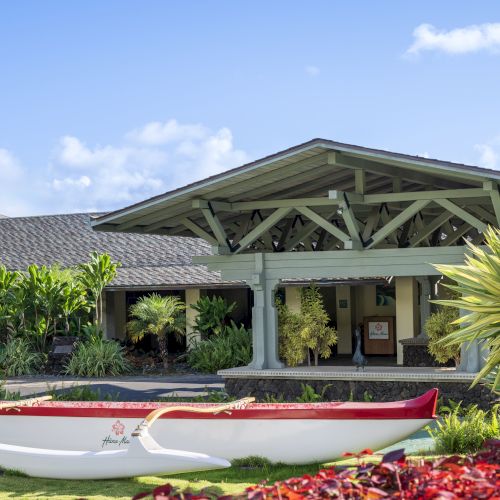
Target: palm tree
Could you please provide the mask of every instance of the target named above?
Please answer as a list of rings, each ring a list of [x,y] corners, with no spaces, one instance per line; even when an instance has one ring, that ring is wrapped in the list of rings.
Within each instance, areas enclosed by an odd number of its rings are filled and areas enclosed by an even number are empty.
[[[467,242],[471,254],[466,256],[465,265],[434,265],[440,272],[454,281],[456,285],[446,285],[461,298],[435,301],[439,304],[465,310],[468,314],[457,319],[453,324],[463,326],[439,341],[444,345],[460,345],[466,342],[474,340],[483,341],[488,353],[486,363],[475,379],[474,384],[478,383],[484,377],[493,376],[493,388],[500,388],[500,237],[500,230],[490,227],[486,233],[486,251],[480,247]]]
[[[139,298],[137,302],[130,307],[129,311],[133,319],[127,323],[127,330],[132,341],[137,343],[147,334],[155,335],[158,339],[160,348],[160,355],[163,362],[164,368],[168,368],[168,359],[167,338],[168,334],[173,333],[177,335],[185,335],[185,317],[183,313],[185,309],[185,305],[178,297],[172,296],[167,296],[163,297],[156,293],[149,294],[151,295]]]

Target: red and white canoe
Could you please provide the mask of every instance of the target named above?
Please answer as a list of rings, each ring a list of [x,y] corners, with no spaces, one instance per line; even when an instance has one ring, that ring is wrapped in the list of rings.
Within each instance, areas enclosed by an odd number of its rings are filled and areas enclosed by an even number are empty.
[[[326,403],[286,403],[272,404],[252,403],[243,408],[215,414],[175,411],[162,415],[150,429],[150,434],[161,447],[204,454],[229,460],[251,456],[261,456],[273,461],[293,463],[323,462],[337,458],[345,451],[356,452],[366,448],[381,449],[410,435],[434,419],[438,392],[434,389],[415,399],[385,403],[330,402]],[[131,441],[131,434],[152,410],[177,405],[173,403],[91,402],[60,402],[44,401],[34,406],[0,409],[0,444],[43,449],[104,451],[126,449]],[[187,404],[191,407],[210,408],[209,404]]]

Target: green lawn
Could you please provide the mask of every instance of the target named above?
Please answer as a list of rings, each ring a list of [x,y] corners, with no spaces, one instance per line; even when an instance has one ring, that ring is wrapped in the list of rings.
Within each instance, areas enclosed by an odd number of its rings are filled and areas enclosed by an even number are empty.
[[[72,500],[78,498],[85,498],[95,500],[114,499],[129,499],[137,493],[148,490],[168,482],[181,489],[191,488],[195,493],[207,487],[216,494],[233,494],[242,492],[246,487],[266,479],[272,482],[307,473],[315,473],[324,466],[317,464],[297,466],[274,465],[261,468],[250,469],[237,467],[214,471],[192,473],[169,476],[151,476],[120,480],[84,481],[69,481],[41,479],[12,475],[8,472],[0,477],[0,499],[12,498],[49,499]]]

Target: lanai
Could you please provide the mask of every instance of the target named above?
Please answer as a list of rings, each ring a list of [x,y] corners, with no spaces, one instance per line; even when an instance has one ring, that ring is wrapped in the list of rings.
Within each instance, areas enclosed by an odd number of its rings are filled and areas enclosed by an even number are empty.
[[[480,245],[486,225],[500,226],[499,172],[471,166],[349,145],[321,139],[315,139],[306,143],[114,212],[91,221],[95,230],[201,237],[211,244],[213,256],[194,257],[194,262],[207,264],[210,270],[220,270],[224,280],[244,280],[254,292],[254,308],[252,313],[254,357],[251,367],[260,370],[280,367],[274,292],[279,284],[291,279],[301,280],[394,277],[396,284],[396,327],[398,340],[415,337],[420,333],[409,318],[415,314],[415,306],[423,318],[428,314],[428,277],[438,275],[431,263],[459,264],[464,260],[464,237]],[[416,284],[417,277],[422,283],[419,307]],[[470,372],[477,369],[476,361],[467,365]],[[398,346],[398,363],[402,349]],[[463,357],[472,355],[470,349]]]

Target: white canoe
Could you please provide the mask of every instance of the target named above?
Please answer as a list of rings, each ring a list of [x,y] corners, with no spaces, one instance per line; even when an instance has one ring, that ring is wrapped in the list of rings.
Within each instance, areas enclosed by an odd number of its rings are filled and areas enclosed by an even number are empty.
[[[265,404],[253,403],[242,409],[235,409],[230,412],[198,414],[178,411],[161,416],[150,429],[151,436],[164,448],[190,451],[230,460],[251,456],[261,456],[273,461],[292,463],[324,462],[340,457],[344,451],[358,452],[366,448],[378,450],[405,438],[433,420],[437,398],[437,390],[433,389],[417,399],[384,403],[369,403],[339,402],[306,404],[298,403]],[[131,433],[152,410],[174,405],[169,403],[95,402],[55,402],[47,401],[31,407],[21,406],[15,410],[0,408],[0,443],[48,449],[106,451],[126,449],[131,441]],[[208,404],[189,404],[198,408],[210,408]]]
[[[62,479],[107,479],[160,474],[199,471],[223,468],[231,466],[227,460],[209,456],[204,454],[162,448],[147,435],[140,439],[133,436],[131,443],[128,448],[120,450],[110,450],[94,452],[90,451],[75,451],[33,448],[6,444],[0,444],[0,466],[22,472],[28,475],[36,477]],[[143,446],[145,439],[147,447]]]

